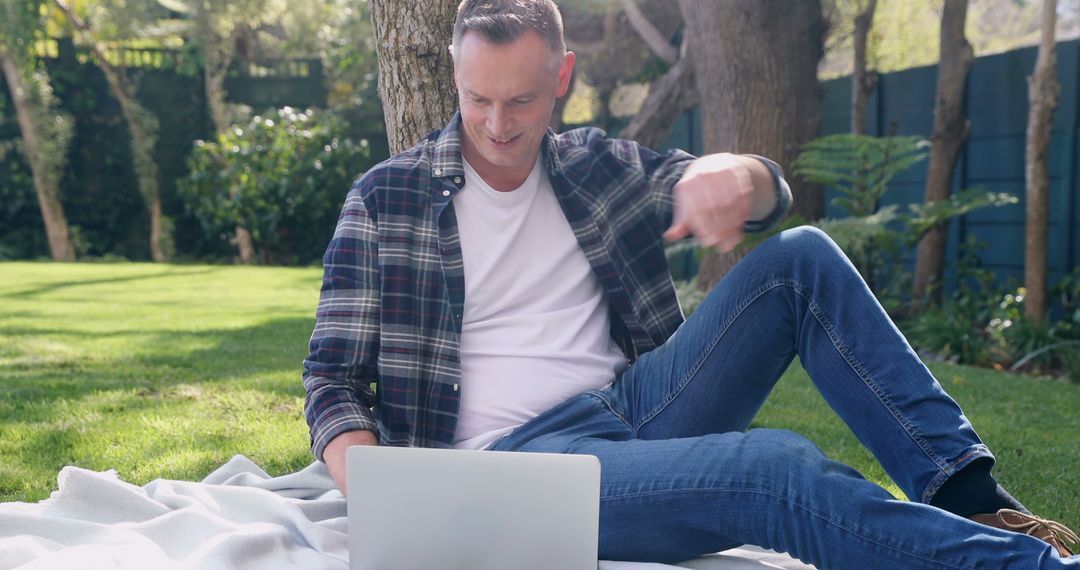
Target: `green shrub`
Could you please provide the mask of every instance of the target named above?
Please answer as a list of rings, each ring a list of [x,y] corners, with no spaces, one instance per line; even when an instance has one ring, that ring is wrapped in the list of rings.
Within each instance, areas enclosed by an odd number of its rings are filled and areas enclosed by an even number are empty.
[[[1025,288],[1012,285],[998,286],[993,271],[979,267],[975,245],[969,242],[965,247],[958,269],[959,286],[938,306],[929,306],[922,312],[899,324],[909,341],[920,351],[933,353],[950,361],[1037,374],[1062,374],[1080,383],[1080,306],[1080,268],[1058,283],[1051,291],[1051,314],[1055,317],[1047,324],[1037,324],[1024,316]]]
[[[252,234],[261,262],[272,264],[310,264],[319,260],[331,236],[345,196],[353,180],[371,165],[367,140],[354,142],[345,136],[346,122],[332,112],[299,111],[286,107],[264,116],[254,116],[246,124],[234,126],[216,142],[197,141],[189,161],[190,175],[179,183],[180,194],[189,212],[198,219],[207,231],[224,236],[231,235],[237,223],[247,228]]]

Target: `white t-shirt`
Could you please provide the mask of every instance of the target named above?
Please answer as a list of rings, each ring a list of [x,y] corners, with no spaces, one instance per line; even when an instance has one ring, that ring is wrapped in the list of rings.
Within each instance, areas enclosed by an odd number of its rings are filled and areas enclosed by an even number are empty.
[[[465,186],[453,199],[464,263],[465,299],[461,339],[461,402],[454,447],[480,450],[527,421],[576,394],[610,384],[627,363],[624,355],[611,339],[609,313],[603,290],[578,244],[556,198],[546,171],[538,161],[521,187],[508,192],[495,191],[465,162]]]

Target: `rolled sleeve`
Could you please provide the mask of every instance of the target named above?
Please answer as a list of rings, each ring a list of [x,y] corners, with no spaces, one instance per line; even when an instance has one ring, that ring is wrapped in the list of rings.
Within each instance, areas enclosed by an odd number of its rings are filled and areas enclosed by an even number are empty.
[[[368,430],[378,433],[378,425],[372,410],[375,398],[372,387],[378,380],[377,366],[380,320],[380,296],[378,270],[377,229],[374,221],[368,216],[358,188],[354,186],[346,201],[334,235],[323,259],[324,275],[314,330],[310,340],[310,352],[304,363],[303,383],[306,390],[305,416],[310,428],[312,454],[321,461],[326,445],[336,436],[347,431]]]

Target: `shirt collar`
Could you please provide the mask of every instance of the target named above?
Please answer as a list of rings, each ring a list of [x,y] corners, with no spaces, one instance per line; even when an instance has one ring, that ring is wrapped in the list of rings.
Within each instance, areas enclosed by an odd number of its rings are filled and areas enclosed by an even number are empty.
[[[434,145],[432,164],[432,175],[436,178],[442,178],[465,175],[462,163],[462,152],[461,121],[460,112],[456,112],[444,129],[440,132],[435,140]],[[561,164],[559,160],[555,132],[549,127],[541,145],[544,165],[550,175],[561,171]]]

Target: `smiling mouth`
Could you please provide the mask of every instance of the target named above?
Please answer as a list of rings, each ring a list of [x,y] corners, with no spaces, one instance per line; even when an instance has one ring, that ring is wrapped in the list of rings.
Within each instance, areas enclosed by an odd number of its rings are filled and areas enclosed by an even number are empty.
[[[492,145],[496,147],[502,147],[510,145],[518,139],[520,135],[516,135],[516,136],[505,139],[499,139],[492,137],[487,137]]]

